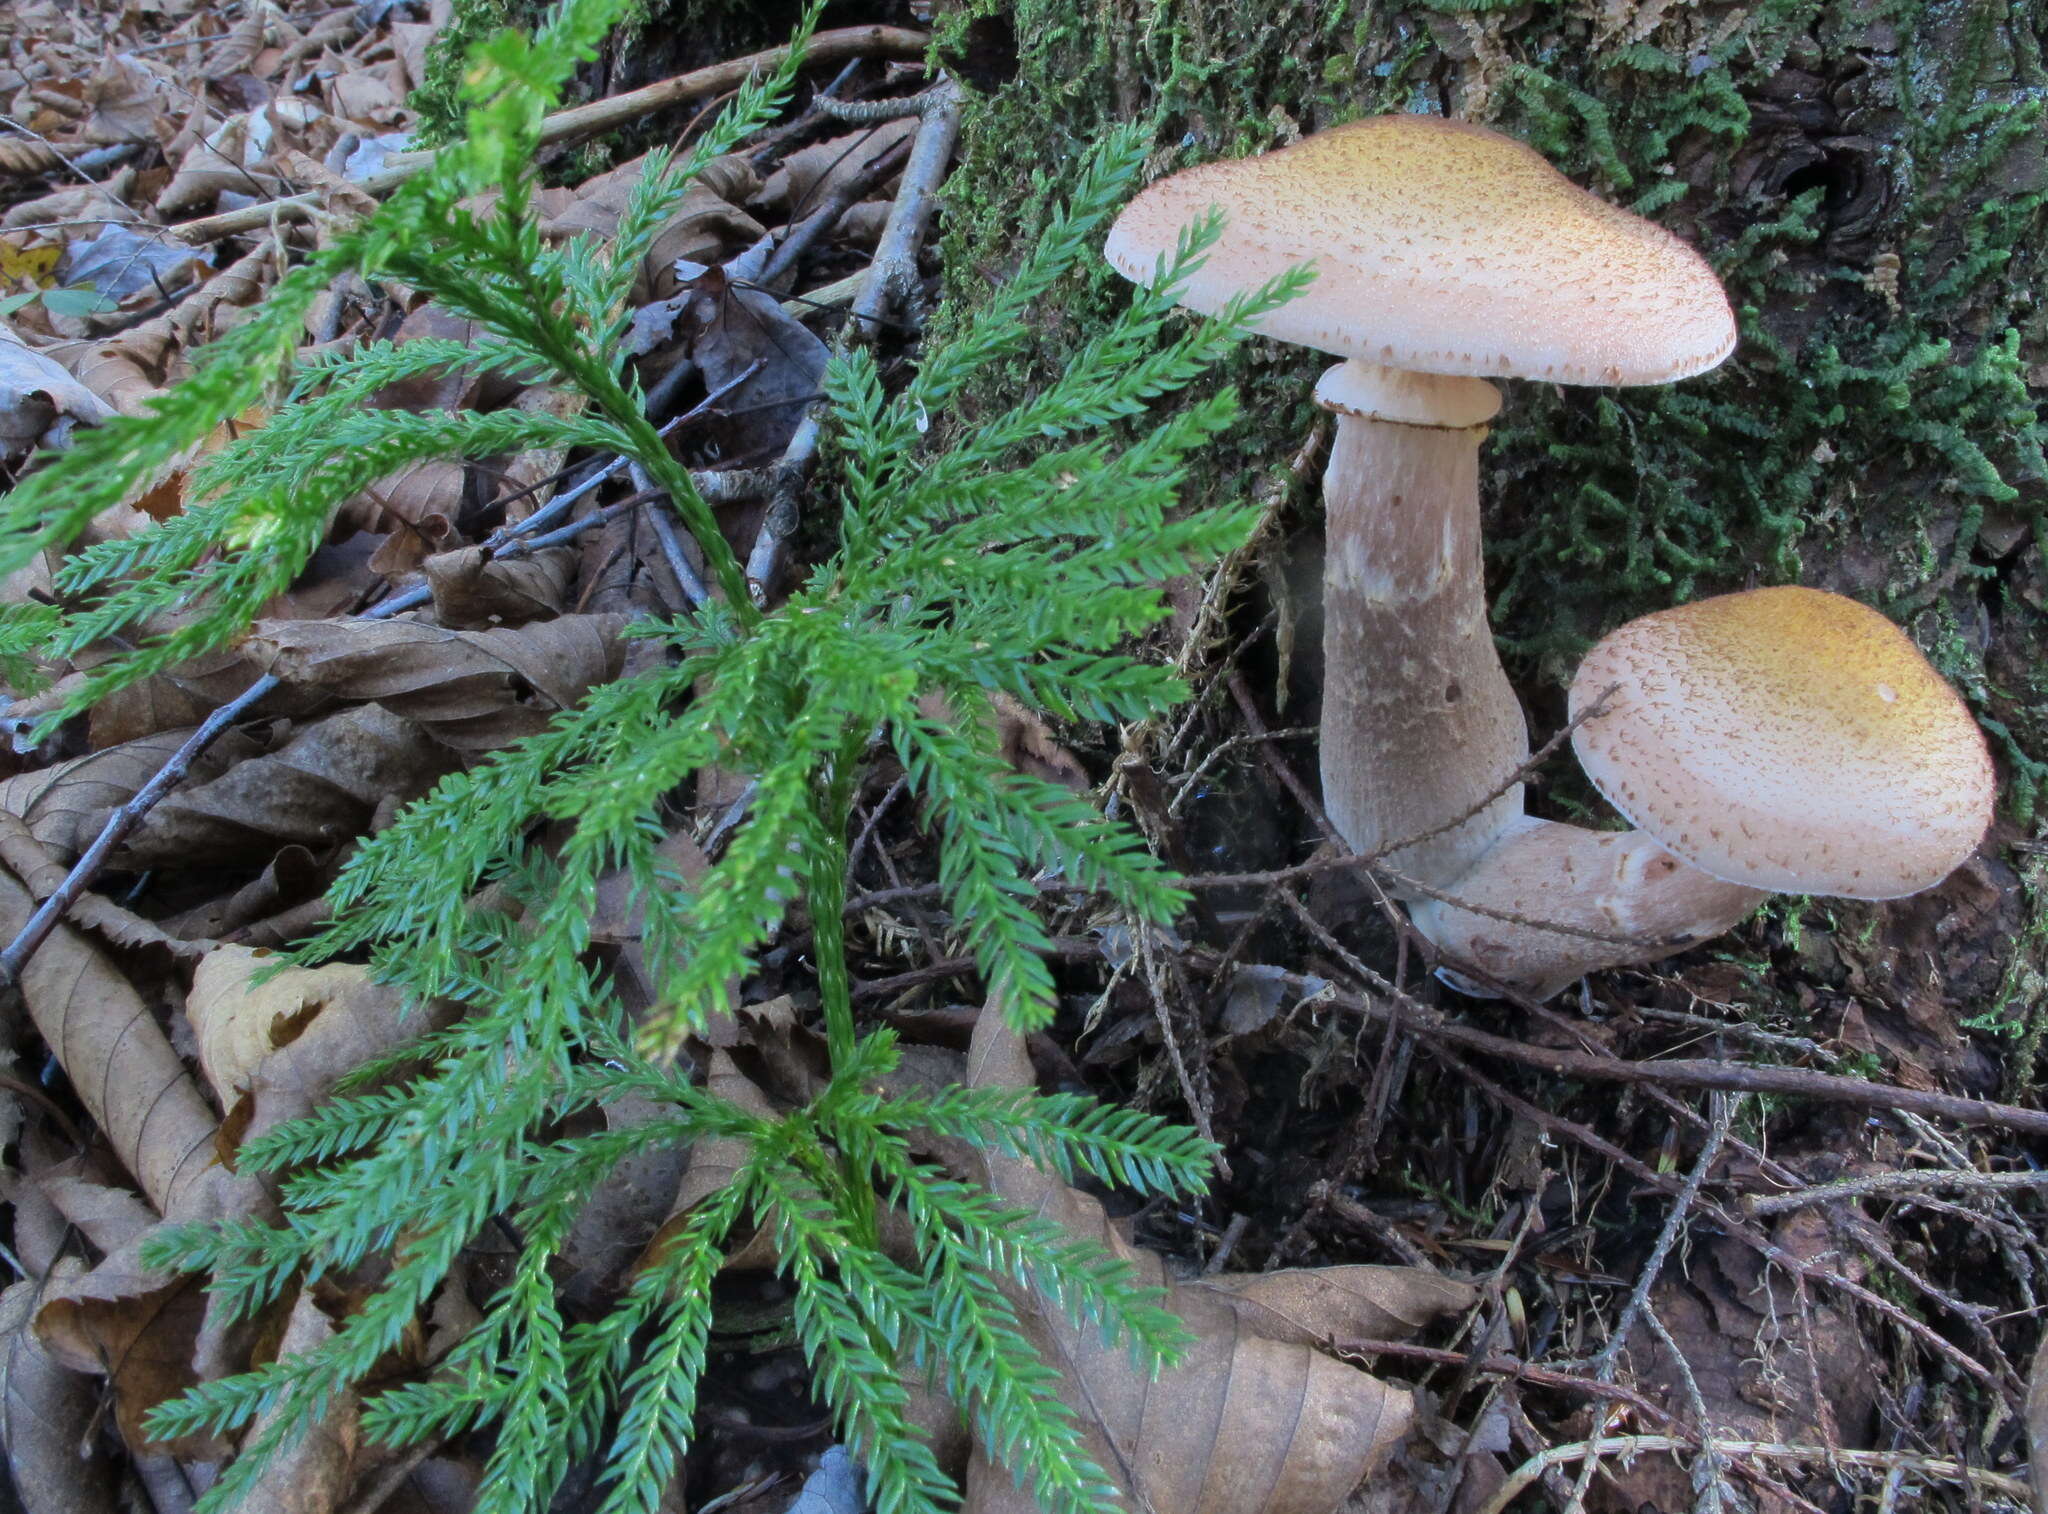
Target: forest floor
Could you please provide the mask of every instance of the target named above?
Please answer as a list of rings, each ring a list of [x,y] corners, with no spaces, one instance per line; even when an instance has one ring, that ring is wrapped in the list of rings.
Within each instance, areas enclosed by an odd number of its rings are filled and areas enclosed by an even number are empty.
[[[1410,1340],[1310,1313],[1315,1347],[1413,1394],[1416,1426],[1347,1507],[1389,1511],[2028,1508],[2029,1423],[2048,1433],[2048,1384],[2029,1388],[2048,1269],[2044,1118],[2012,1044],[1973,1017],[2004,990],[1995,943],[2023,927],[2007,864],[1988,851],[1931,893],[1887,907],[1773,906],[1731,936],[1650,969],[1607,972],[1551,1004],[1467,1000],[1440,986],[1367,872],[1336,855],[1315,798],[1315,716],[1294,691],[1293,520],[1312,506],[1323,436],[1309,434],[1274,489],[1267,533],[1208,581],[1174,586],[1179,614],[1149,651],[1185,672],[1195,696],[1173,729],[1058,728],[1006,711],[1011,759],[1131,816],[1195,890],[1177,930],[1146,929],[1050,894],[1064,1012],[1029,1046],[1040,1081],[1188,1120],[1224,1153],[1208,1197],[1117,1215],[1124,1232],[1187,1277],[1381,1263],[1460,1283],[1467,1305]],[[349,965],[257,981],[265,958],[319,927],[336,870],[407,801],[631,668],[622,626],[701,599],[701,566],[631,477],[596,458],[530,455],[413,465],[350,504],[304,577],[246,642],[111,697],[54,733],[31,731],[88,660],[0,710],[0,939],[15,942],[110,823],[120,844],[78,875],[91,887],[26,962],[0,1092],[12,1285],[0,1299],[0,1431],[28,1510],[185,1509],[234,1450],[153,1447],[139,1429],[150,1403],[279,1347],[209,1334],[195,1287],[133,1262],[195,1150],[229,1161],[246,1134],[305,1110],[403,1033],[392,998]],[[421,6],[15,0],[0,37],[0,483],[77,428],[149,403],[308,246],[404,174],[433,24]],[[929,85],[913,34],[852,26],[834,34],[787,119],[714,166],[650,253],[633,342],[651,412],[690,467],[734,481],[720,525],[769,592],[800,575],[822,527],[771,520],[760,480],[784,458],[931,112],[856,127],[816,102],[908,98]],[[858,1007],[913,1046],[921,1077],[960,1080],[983,989],[935,885],[937,859],[898,773],[878,765],[858,796],[847,921]],[[731,1276],[695,1447],[668,1508],[782,1510],[832,1443],[767,1271]],[[703,72],[564,126],[541,210],[551,237],[615,230],[637,161],[613,142],[685,141],[742,73],[704,57]],[[750,979],[715,1070],[776,1107],[802,1100],[816,1071],[805,932],[793,928]],[[289,1507],[318,1513],[465,1509],[482,1447],[462,1434],[402,1459],[348,1434],[303,1468]],[[647,1164],[597,1193],[556,1278],[570,1315],[616,1296],[689,1185],[683,1160]],[[1245,1436],[1282,1451],[1222,1507],[1329,1514],[1289,1491],[1314,1407],[1259,1388],[1245,1359],[1203,1353]],[[308,321],[307,348],[473,334],[406,291],[353,282],[325,297]],[[398,1370],[428,1372],[503,1279],[504,1242],[486,1232]],[[417,408],[542,405],[543,395],[462,377],[392,387],[376,404]],[[553,500],[588,530],[516,562],[490,563],[482,541]],[[912,300],[873,339],[892,382],[910,370],[939,272],[927,246]],[[286,655],[299,673],[195,759],[188,735]],[[182,474],[93,523],[88,541],[133,535],[184,507]],[[696,793],[684,842],[715,853],[745,788]],[[1145,1425],[1138,1460],[1206,1457],[1215,1428]],[[364,611],[422,585],[433,609],[365,632]],[[600,932],[629,999],[639,939],[624,918]],[[9,604],[53,594],[49,561],[0,587]],[[184,780],[162,798],[143,788],[169,764]]]

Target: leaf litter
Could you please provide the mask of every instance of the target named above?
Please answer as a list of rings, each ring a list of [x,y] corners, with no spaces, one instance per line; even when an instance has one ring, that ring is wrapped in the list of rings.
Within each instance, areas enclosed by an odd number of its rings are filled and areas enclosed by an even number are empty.
[[[1839,1450],[1891,1435],[1895,1474],[1947,1493],[1934,1462],[2013,1467],[2039,1443],[2045,1373],[1985,1319],[2032,1309],[2048,1268],[2034,1199],[1821,1210],[1766,1231],[1744,1218],[1742,1196],[1926,1161],[1967,1175],[2011,1154],[1909,1124],[1786,1123],[1768,1156],[1738,1139],[1708,1180],[1709,1234],[1650,1283],[1651,1330],[1628,1343],[1615,1400],[1586,1370],[1703,1122],[1683,1100],[1522,1097],[1398,1021],[1375,1040],[1329,990],[1354,964],[1275,921],[1271,896],[1244,895],[1202,923],[1229,929],[1106,960],[1092,942],[1131,935],[1119,920],[1072,921],[1073,1032],[1025,1051],[963,984],[958,925],[926,908],[935,862],[884,761],[864,790],[853,884],[891,900],[855,911],[864,1000],[944,1077],[1009,1085],[1047,1077],[1202,1116],[1230,1149],[1233,1176],[1200,1211],[1113,1216],[1100,1198],[1010,1161],[982,1173],[997,1193],[1107,1244],[1165,1289],[1195,1338],[1187,1368],[1152,1383],[1057,1314],[1019,1300],[1031,1336],[1065,1370],[1064,1394],[1135,1507],[1301,1514],[1478,1507],[1514,1463],[1592,1433],[1591,1405],[1623,1402],[1636,1430]],[[315,565],[236,646],[166,671],[53,730],[43,719],[92,671],[93,648],[7,691],[8,766],[0,776],[0,923],[13,938],[87,845],[205,717],[268,673],[283,684],[146,817],[24,969],[5,1104],[16,1278],[0,1296],[0,1443],[30,1514],[99,1514],[125,1474],[190,1497],[235,1445],[148,1443],[142,1414],[183,1387],[325,1339],[361,1295],[359,1278],[302,1286],[258,1321],[228,1323],[193,1282],[144,1268],[138,1249],[160,1224],[272,1214],[275,1190],[235,1167],[242,1146],[313,1108],[448,1016],[402,1005],[360,966],[282,969],[250,940],[286,944],[323,920],[318,894],[353,847],[416,796],[634,669],[631,620],[688,607],[700,570],[629,478],[594,485],[604,460],[537,453],[408,466],[344,506]],[[412,159],[410,107],[441,7],[16,1],[0,30],[0,484],[111,414],[133,414],[188,372],[187,354],[242,320],[298,252],[363,212]],[[886,215],[913,117],[851,131],[812,108],[758,154],[715,160],[654,238],[636,279],[632,348],[664,421],[718,395],[673,441],[689,463],[732,479],[721,523],[742,548],[761,528],[761,496],[822,377],[829,342]],[[1260,730],[1231,723],[1206,696],[1182,732],[1118,737],[998,705],[1006,754],[1019,769],[1080,791],[1107,780],[1177,857],[1257,867],[1288,828],[1308,836]],[[1867,932],[1808,933],[1798,951],[1838,958],[1834,992],[1755,982],[1714,961],[1623,979],[1619,1036],[1651,1054],[1682,1032],[1744,1050],[1757,1020],[1816,1060],[1883,1055],[1895,1080],[1930,1087],[1971,1070],[1960,1054],[1923,1067],[1916,1047],[1962,1042],[1942,993],[1890,998]],[[855,1514],[860,1497],[792,1365],[785,1296],[763,1237],[737,1251],[720,1286],[734,1323],[707,1384],[707,1424],[672,1506],[788,1507],[764,1466],[815,1471],[797,1505]],[[556,1281],[570,1310],[612,1299],[742,1159],[729,1141],[636,1158],[591,1196]],[[353,1398],[337,1397],[316,1433],[270,1471],[252,1509],[465,1509],[479,1450],[457,1436],[401,1463],[362,1438]],[[708,1088],[761,1114],[804,1096],[815,1056],[800,940],[768,957],[696,1060]],[[315,303],[304,348],[475,339],[467,324],[406,291],[354,284]],[[392,1372],[431,1372],[501,1282],[504,1251],[480,1236]],[[1661,1454],[1604,1463],[1585,1508],[1677,1507],[1700,1496],[1702,1459]],[[559,405],[552,393],[454,369],[388,387],[371,404],[415,410]],[[547,236],[613,235],[640,159],[542,191]],[[1170,651],[1200,690],[1285,708],[1285,675],[1254,689],[1183,615]],[[180,513],[192,456],[93,525],[73,549]],[[642,920],[626,907],[593,934],[627,1004],[647,1002]],[[669,852],[686,879],[747,783],[704,784]],[[576,542],[505,558],[484,541],[559,499],[563,523],[603,519]],[[1765,1456],[1716,1473],[1773,1511],[1825,1495]],[[974,1514],[1029,1507],[979,1456],[957,1469]],[[916,82],[877,56],[849,73],[858,91],[903,94]],[[1962,1361],[1991,1383],[1966,1409],[1928,1390]],[[14,604],[52,595],[56,553],[0,590]],[[418,585],[427,607],[377,622],[360,612]],[[1925,1315],[1960,1342],[1946,1356],[1907,1327]],[[1521,1028],[1532,1044],[1584,1035],[1538,1018]],[[933,1399],[934,1436],[959,1446],[957,1415]],[[1876,1283],[1912,1302],[1906,1323],[1877,1309]],[[627,1102],[595,1116],[613,1130],[648,1116]],[[811,222],[805,254],[779,267],[777,250]],[[1201,753],[1243,739],[1242,760],[1218,766]],[[1325,889],[1313,913],[1356,907]]]

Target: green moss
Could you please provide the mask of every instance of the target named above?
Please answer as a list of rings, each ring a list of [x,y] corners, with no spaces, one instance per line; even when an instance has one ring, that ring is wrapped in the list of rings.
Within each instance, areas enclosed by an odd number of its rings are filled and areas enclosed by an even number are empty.
[[[426,55],[426,72],[407,102],[419,114],[414,133],[419,146],[438,146],[456,138],[462,130],[461,83],[468,53],[478,42],[511,25],[530,29],[544,17],[548,8],[544,0],[454,0],[447,24],[434,36]]]

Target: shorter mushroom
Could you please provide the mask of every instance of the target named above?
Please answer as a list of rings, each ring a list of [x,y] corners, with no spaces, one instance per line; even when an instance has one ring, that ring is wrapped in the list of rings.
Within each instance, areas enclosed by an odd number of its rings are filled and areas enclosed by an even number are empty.
[[[1875,611],[1842,596],[1794,586],[1727,595],[1658,612],[1619,627],[1590,652],[1571,686],[1571,714],[1595,710],[1574,730],[1573,746],[1593,783],[1637,830],[1603,833],[1525,816],[1443,892],[1467,906],[1428,900],[1411,909],[1416,927],[1448,956],[1538,999],[1597,968],[1656,960],[1731,928],[1773,890],[1879,900],[1915,894],[1938,883],[1975,850],[1991,821],[1996,783],[1983,735],[1962,701],[1901,630]]]

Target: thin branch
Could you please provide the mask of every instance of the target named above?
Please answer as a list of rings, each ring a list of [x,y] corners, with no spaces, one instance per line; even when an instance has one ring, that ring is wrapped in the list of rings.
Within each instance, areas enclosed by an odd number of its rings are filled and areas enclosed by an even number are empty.
[[[891,209],[847,322],[834,346],[842,352],[863,341],[915,283],[917,257],[929,229],[938,190],[957,142],[963,103],[959,89],[950,79],[912,100],[889,103],[911,107],[922,118]],[[799,520],[798,492],[816,461],[822,436],[822,423],[815,409],[805,416],[773,471],[776,482],[746,564],[748,587],[757,605],[764,605],[779,575],[783,551]],[[828,115],[835,102],[818,102]]]
[[[1973,1126],[1992,1126],[2048,1137],[2048,1112],[1792,1068],[1708,1059],[1635,1061],[1561,1048],[1532,1046],[1448,1019],[1440,1011],[1398,991],[1380,978],[1370,984],[1378,996],[1400,996],[1402,1029],[1566,1077],[1597,1081],[1789,1096],[1868,1109],[1907,1112]],[[1386,1023],[1392,1016],[1391,1006],[1364,995],[1329,989],[1328,1001]],[[1282,972],[1276,978],[1305,995],[1323,986],[1304,975]]]
[[[1788,1193],[1750,1199],[1746,1205],[1751,1213],[1760,1217],[1855,1198],[1913,1196],[1930,1190],[1957,1189],[1973,1192],[2002,1192],[2048,1188],[2048,1171],[2022,1171],[1989,1173],[1935,1169],[1870,1173]]]
[[[2027,1485],[2018,1479],[1966,1465],[1953,1460],[1893,1452],[1828,1448],[1769,1442],[1716,1439],[1713,1449],[1726,1456],[1802,1462],[1830,1462],[1838,1465],[1886,1471],[1896,1468],[1943,1481],[1970,1483],[2029,1508]],[[1505,1514],[1517,1498],[1547,1470],[1595,1455],[1622,1457],[1690,1449],[1690,1442],[1670,1435],[1607,1437],[1597,1442],[1584,1441],[1555,1447],[1524,1463],[1495,1492],[1478,1514]]]

